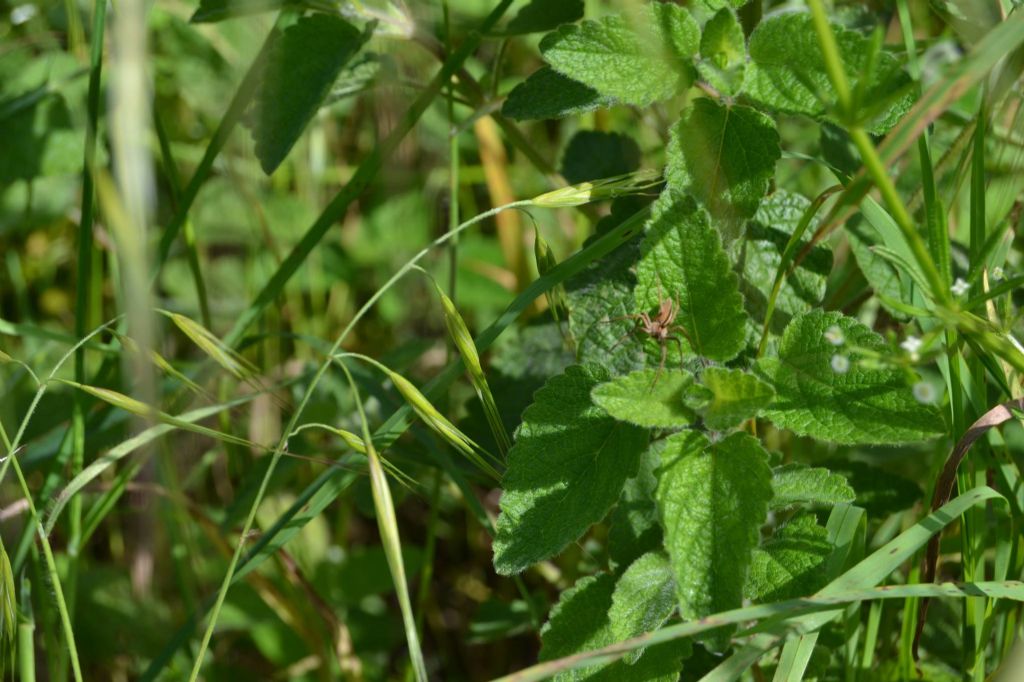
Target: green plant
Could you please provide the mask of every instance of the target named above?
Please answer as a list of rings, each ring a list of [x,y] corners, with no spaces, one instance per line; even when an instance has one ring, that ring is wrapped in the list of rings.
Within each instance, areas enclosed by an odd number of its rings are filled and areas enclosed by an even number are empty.
[[[187,24],[176,9],[117,13],[106,57],[107,5],[96,1],[90,31],[73,2],[60,11],[66,39],[46,38],[51,20],[14,7],[0,30],[16,39],[0,63],[0,120],[17,141],[0,155],[0,238],[5,245],[2,368],[0,489],[23,502],[0,543],[0,676],[13,656],[18,679],[33,680],[38,659],[52,678],[232,679],[239,674],[297,679],[404,679],[802,680],[988,679],[1009,663],[1022,624],[1021,439],[1020,249],[1024,12],[1013,3],[896,3],[558,0],[441,3],[202,0]],[[150,123],[144,57],[156,71]],[[73,251],[77,256],[48,265],[41,254]],[[563,153],[558,169],[547,160],[552,139]],[[149,27],[152,47],[133,41]]]

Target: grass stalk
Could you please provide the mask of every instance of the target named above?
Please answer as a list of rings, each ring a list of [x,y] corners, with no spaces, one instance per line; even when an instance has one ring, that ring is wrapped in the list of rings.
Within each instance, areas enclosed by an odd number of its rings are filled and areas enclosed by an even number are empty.
[[[418,682],[427,682],[427,675],[415,617],[413,613],[404,567],[399,530],[393,501],[385,472],[371,437],[368,422],[356,384],[348,368],[341,362],[341,367],[347,379],[359,413],[370,473],[371,490],[382,543],[397,595],[402,615],[412,668]]]

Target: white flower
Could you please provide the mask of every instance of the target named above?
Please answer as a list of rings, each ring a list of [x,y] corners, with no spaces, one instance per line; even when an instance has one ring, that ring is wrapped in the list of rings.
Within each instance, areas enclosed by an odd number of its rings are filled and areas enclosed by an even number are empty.
[[[930,383],[923,381],[918,381],[913,385],[912,390],[914,396],[920,403],[929,404],[934,403],[938,395],[935,389]]]
[[[844,374],[850,369],[850,360],[846,355],[834,354],[831,358],[830,363],[833,371],[838,374]]]
[[[1001,266],[997,266],[991,270],[991,275],[993,279],[1000,280],[1005,277],[1005,272]]]
[[[963,295],[969,290],[970,286],[963,278],[958,277],[955,281],[951,288],[951,292],[958,297]]]
[[[910,355],[911,359],[916,361],[919,357],[919,352],[923,345],[922,340],[914,336],[908,336],[899,346],[906,351]]]
[[[828,342],[835,346],[841,346],[845,341],[845,337],[842,330],[836,325],[832,325],[826,329],[823,335]]]
[[[37,7],[32,4],[22,4],[13,8],[10,13],[10,18],[11,24],[17,26],[26,23],[36,16],[37,12]]]

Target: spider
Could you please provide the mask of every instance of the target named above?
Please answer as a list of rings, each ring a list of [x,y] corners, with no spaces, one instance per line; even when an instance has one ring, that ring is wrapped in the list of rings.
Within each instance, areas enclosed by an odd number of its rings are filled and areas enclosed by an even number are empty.
[[[652,388],[658,381],[666,363],[668,345],[670,341],[676,343],[681,357],[683,353],[681,340],[674,332],[680,332],[692,346],[692,341],[683,325],[674,324],[680,309],[679,299],[664,298],[659,281],[658,288],[659,305],[658,312],[653,316],[647,312],[622,316],[607,321],[609,322],[630,319],[635,321],[635,326],[615,343],[612,350],[618,347],[624,340],[637,331],[641,331],[659,344],[661,351],[661,357],[658,369],[652,384]]]

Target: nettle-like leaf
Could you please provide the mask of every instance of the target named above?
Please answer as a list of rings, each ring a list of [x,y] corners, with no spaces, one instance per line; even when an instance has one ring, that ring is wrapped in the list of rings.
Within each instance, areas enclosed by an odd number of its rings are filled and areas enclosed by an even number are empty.
[[[764,523],[772,493],[768,456],[757,440],[747,434],[735,433],[712,445],[702,432],[684,431],[669,437],[663,450],[656,500],[665,534],[665,547],[671,559],[676,581],[681,614],[686,619],[694,619],[740,606],[752,550],[757,545],[759,527]],[[721,630],[710,639],[715,647],[724,647],[727,642]]]
[[[565,283],[570,311],[569,321],[570,331],[577,347],[577,360],[582,363],[595,362],[608,368],[615,374],[627,373],[645,366],[646,358],[640,336],[633,332],[636,323],[627,317],[634,313],[634,292],[636,277],[631,269],[639,256],[639,237],[591,265]],[[622,197],[612,202],[612,212],[598,223],[595,237],[619,224],[643,206],[635,197]]]
[[[754,215],[773,178],[775,164],[781,155],[778,133],[771,118],[749,107],[737,105],[724,106],[707,99],[698,99],[684,111],[680,120],[673,128],[667,151],[667,175],[669,186],[679,192],[692,194],[707,208],[728,241],[738,236],[743,220]]]
[[[760,373],[775,386],[777,396],[772,406],[764,411],[764,416],[777,425],[824,441],[847,444],[893,444],[917,441],[935,436],[944,429],[936,409],[919,402],[915,399],[903,373],[892,369],[871,369],[860,366],[855,357],[849,357],[843,349],[833,344],[825,335],[833,326],[851,347],[882,353],[889,349],[881,337],[859,322],[840,313],[817,310],[796,318],[787,329],[779,346],[778,357],[760,358],[757,366]],[[843,359],[839,362],[833,360],[834,355]]]
[[[766,19],[752,32],[749,44],[750,62],[747,67],[743,89],[745,94],[760,105],[776,111],[829,119],[842,124],[831,114],[837,97],[826,70],[817,35],[810,15],[806,13],[788,13]],[[832,24],[845,72],[853,90],[863,90],[862,107],[870,131],[880,135],[890,129],[912,104],[911,81],[895,57],[884,51],[878,55],[870,82],[862,84],[858,81],[865,78],[871,51],[869,38],[855,31]]]
[[[584,113],[615,104],[613,99],[602,95],[592,88],[559,73],[546,66],[535,72],[510,92],[502,108],[503,115],[514,120],[554,119]]]
[[[558,72],[591,87],[602,95],[636,106],[643,106],[672,97],[688,88],[694,79],[691,58],[699,48],[700,30],[696,22],[684,8],[672,4],[653,2],[634,15],[608,16],[599,20],[564,26],[544,38],[539,45],[543,57]]]
[[[562,592],[558,602],[551,610],[548,621],[541,630],[541,649],[539,657],[541,661],[551,660],[609,645],[617,641],[609,614],[612,609],[616,583],[614,576],[606,574],[581,578],[573,587]],[[609,664],[599,665],[560,673],[552,679],[561,682],[673,682],[677,680],[683,657],[689,654],[690,644],[676,640],[650,647],[632,665],[623,660]]]
[[[671,564],[665,552],[649,552],[632,563],[619,579],[612,597],[612,605],[609,611],[612,633],[616,642],[659,629],[677,608],[676,588]],[[641,648],[626,655],[623,659],[628,663],[634,663],[645,650]]]
[[[327,96],[344,66],[358,51],[369,37],[369,31],[362,32],[340,17],[324,14],[314,14],[300,19],[281,34],[268,54],[256,100],[253,133],[256,154],[266,174],[272,173],[285,158]]]
[[[691,198],[666,189],[657,200],[646,228],[637,270],[638,283],[635,291],[636,309],[647,311],[656,310],[664,298],[679,302],[679,310],[675,323],[686,330],[682,343],[698,355],[722,361],[734,358],[744,346],[747,320],[738,286],[738,278],[732,270],[719,233],[711,226],[707,213]]]
[[[710,392],[710,401],[704,409],[704,422],[710,430],[724,430],[738,425],[745,420],[755,416],[773,400],[775,393],[773,388],[753,375],[738,369],[711,367],[706,370],[702,377],[702,383]]]
[[[583,17],[584,13],[584,0],[532,0],[522,8],[501,33],[505,35],[520,35],[539,32],[549,31],[556,28],[561,24],[574,22]]]
[[[568,183],[573,184],[630,173],[639,168],[641,156],[640,149],[634,140],[627,135],[601,131],[581,130],[572,137],[563,155],[562,164],[562,174]]]
[[[526,410],[513,447],[509,453],[509,465],[502,482],[503,489],[494,547],[494,563],[498,572],[505,575],[517,573],[535,563],[554,556],[580,537],[592,524],[601,520],[619,497],[625,481],[636,473],[640,455],[647,445],[647,430],[617,421],[591,402],[590,394],[594,387],[611,379],[606,369],[598,365],[571,366],[562,374],[551,379],[536,394],[534,403]]]
[[[722,8],[705,24],[700,43],[700,60],[697,66],[698,72],[705,81],[724,95],[735,95],[741,90],[746,63],[746,47],[743,29],[733,12],[727,8]]]
[[[814,516],[810,514],[803,514],[795,517],[779,529],[762,547],[755,550],[745,591],[747,597],[756,601],[771,602],[796,598],[814,593],[823,586],[827,578],[823,568],[833,549],[826,529],[818,524]]]
[[[769,292],[779,268],[785,247],[812,202],[798,194],[779,189],[763,201],[753,219],[748,223],[744,242],[738,254],[737,269],[741,275],[741,288],[748,313],[762,324],[766,313]],[[809,311],[821,302],[833,262],[831,249],[824,245],[816,245],[797,268],[784,279],[777,297],[770,330],[781,335],[794,316]],[[799,243],[806,244],[816,225],[813,221]]]
[[[798,464],[787,464],[773,470],[772,486],[775,493],[770,504],[773,509],[784,509],[800,505],[819,506],[830,506],[841,503],[852,503],[857,496],[845,477],[826,468],[813,468]]]
[[[670,428],[686,426],[696,421],[696,413],[684,404],[685,393],[694,385],[694,377],[689,371],[674,369],[658,370],[653,367],[617,377],[611,381],[595,387],[591,394],[594,402],[616,419],[649,428]]]
[[[660,453],[665,441],[656,441],[643,453],[637,474],[625,483],[620,499],[610,517],[608,539],[609,565],[617,572],[629,565],[646,553],[662,547],[662,532],[654,499],[657,482],[654,472],[660,462]]]

